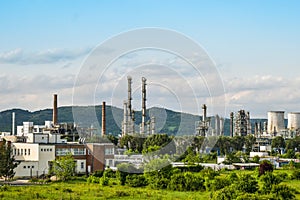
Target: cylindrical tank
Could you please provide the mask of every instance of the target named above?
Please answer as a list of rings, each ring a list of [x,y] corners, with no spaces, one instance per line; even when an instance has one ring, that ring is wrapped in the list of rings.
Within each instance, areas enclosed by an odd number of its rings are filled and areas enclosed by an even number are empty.
[[[300,128],[300,112],[290,112],[292,113],[288,113],[288,126],[287,128],[291,130],[295,130]]]
[[[284,111],[269,111],[268,114],[268,122],[267,127],[268,125],[267,132],[270,134],[276,133],[280,131],[285,129],[284,120]]]

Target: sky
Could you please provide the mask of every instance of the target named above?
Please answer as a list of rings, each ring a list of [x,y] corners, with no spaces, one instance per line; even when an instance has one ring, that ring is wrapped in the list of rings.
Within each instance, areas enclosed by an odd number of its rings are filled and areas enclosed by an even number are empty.
[[[250,111],[252,117],[266,117],[269,110],[283,110],[287,112],[300,111],[300,55],[300,2],[296,0],[282,1],[278,0],[226,1],[215,0],[205,1],[178,1],[174,0],[158,1],[136,0],[88,1],[70,0],[58,1],[0,0],[0,110],[19,108],[33,111],[52,107],[52,94],[58,93],[60,106],[74,105],[74,87],[77,86],[86,91],[83,85],[78,86],[77,79],[91,52],[106,41],[124,32],[145,27],[155,27],[168,30],[173,30],[190,38],[201,46],[214,63],[224,85],[224,103],[227,111],[221,114],[229,118],[229,112],[244,109]],[[148,85],[148,107],[158,106],[195,114],[199,113],[199,104],[208,103],[208,114],[214,114],[210,109],[209,95],[204,84],[200,82],[186,63],[174,55],[149,51],[141,51],[124,56],[115,61],[105,76],[107,82],[99,84],[95,90],[96,104],[106,101],[120,108],[126,96],[126,75],[133,75],[134,103],[136,110],[140,109],[140,78],[146,70]],[[194,97],[184,89],[186,83],[193,87],[199,83],[199,88],[193,88],[196,93]],[[81,105],[91,104],[91,100],[87,100],[79,93],[77,97]],[[158,67],[162,62],[164,66],[172,65],[177,70],[169,71]],[[146,61],[147,66],[143,68],[142,63]],[[196,96],[198,105],[194,104]],[[129,66],[140,66],[135,69]],[[198,59],[197,55],[192,59]]]

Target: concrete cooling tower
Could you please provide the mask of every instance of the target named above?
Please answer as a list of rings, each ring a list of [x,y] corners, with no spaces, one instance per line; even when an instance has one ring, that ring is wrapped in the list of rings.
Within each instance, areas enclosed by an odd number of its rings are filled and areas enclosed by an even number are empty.
[[[296,130],[300,128],[300,112],[290,112],[292,113],[288,113],[288,126],[287,128],[291,130]]]
[[[284,129],[285,129],[284,120],[284,111],[269,111],[268,114],[268,125],[267,132],[270,134],[276,133]]]

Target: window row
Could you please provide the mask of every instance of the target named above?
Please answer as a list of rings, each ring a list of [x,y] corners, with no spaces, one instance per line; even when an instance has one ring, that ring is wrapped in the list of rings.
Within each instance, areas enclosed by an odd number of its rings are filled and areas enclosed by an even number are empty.
[[[70,153],[73,155],[85,155],[85,148],[70,148],[72,149],[66,148],[57,148],[56,150],[56,154],[57,156],[61,156],[66,155]]]
[[[43,152],[47,152],[45,151],[50,152],[48,151],[52,152],[52,148],[49,149],[48,147],[47,149],[43,148],[45,149],[41,148],[42,153]]]
[[[26,166],[28,167],[24,166],[23,167],[24,169],[28,168],[32,168],[33,170],[34,166]]]
[[[30,155],[31,152],[30,149],[14,149],[13,151],[13,155],[16,156],[21,156],[26,155],[24,156],[29,155]]]

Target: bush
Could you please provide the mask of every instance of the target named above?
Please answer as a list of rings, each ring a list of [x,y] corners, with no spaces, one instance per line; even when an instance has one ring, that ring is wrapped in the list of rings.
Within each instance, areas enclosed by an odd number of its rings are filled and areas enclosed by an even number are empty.
[[[277,185],[273,187],[272,192],[272,193],[276,199],[285,200],[290,200],[295,199],[295,196],[294,193],[297,192],[293,189],[285,185]]]
[[[87,180],[88,183],[100,183],[100,178],[92,175],[88,177]]]
[[[224,177],[216,177],[213,182],[212,186],[212,190],[215,190],[213,191],[219,190],[226,187],[227,186],[231,185],[232,181],[231,182],[230,178]]]
[[[116,178],[116,172],[109,168],[107,169],[103,172],[103,176],[107,177],[108,178]]]
[[[105,176],[102,176],[100,179],[100,185],[103,186],[107,186],[109,183],[109,178]]]
[[[119,169],[116,173],[116,177],[119,181],[121,186],[122,185],[125,185],[126,181],[126,178],[129,173],[123,171],[119,171]]]
[[[273,165],[269,162],[271,161],[264,160],[260,163],[259,168],[259,176],[260,176],[266,173],[267,172],[272,172],[273,170]]]
[[[291,179],[295,179],[299,180],[300,178],[300,170],[293,170],[291,177]]]
[[[280,177],[279,176],[275,176],[272,172],[267,172],[265,175],[261,176],[261,180],[263,183],[263,189],[262,187],[263,193],[270,193],[274,185],[277,185],[282,181]]]
[[[245,174],[240,176],[238,182],[236,184],[236,189],[242,192],[247,193],[255,193],[258,189],[258,183],[255,178],[254,178],[249,174]]]
[[[135,174],[131,175],[130,174],[126,176],[126,182],[129,186],[134,187],[140,187],[145,186],[147,185],[147,181],[144,175],[140,174],[142,175],[139,175]]]
[[[229,179],[232,183],[238,180],[238,177],[236,173],[235,172],[231,172],[229,176]]]
[[[228,186],[224,188],[215,192],[211,195],[211,200],[229,200],[236,199],[237,195],[237,193],[235,189],[236,188],[230,187],[232,186]]]
[[[168,189],[176,191],[194,191],[205,190],[204,181],[204,179],[197,174],[194,174],[190,172],[186,172],[184,173],[180,173],[172,175],[171,179],[168,185]]]
[[[92,175],[96,177],[101,178],[103,175],[104,171],[96,170],[98,171],[95,171]]]

